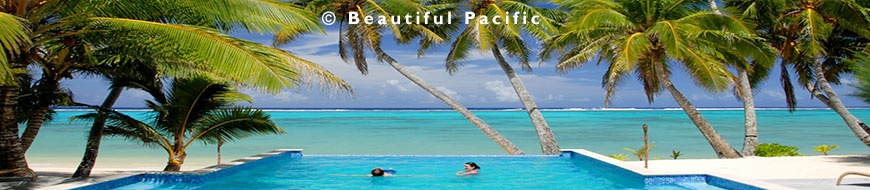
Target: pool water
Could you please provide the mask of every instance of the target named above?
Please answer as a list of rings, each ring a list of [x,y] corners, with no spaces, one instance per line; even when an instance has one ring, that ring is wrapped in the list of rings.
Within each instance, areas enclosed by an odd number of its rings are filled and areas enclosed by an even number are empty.
[[[623,172],[614,171],[606,166],[570,157],[554,156],[379,156],[329,156],[307,155],[302,157],[286,157],[273,160],[214,180],[201,183],[168,183],[151,180],[147,180],[118,188],[121,189],[722,189],[702,182],[662,185],[644,185],[643,179],[629,176]],[[362,177],[349,175],[367,175],[374,167],[391,168],[397,171],[394,177]],[[456,172],[462,170],[465,162],[475,162],[481,167],[479,176],[456,176]]]

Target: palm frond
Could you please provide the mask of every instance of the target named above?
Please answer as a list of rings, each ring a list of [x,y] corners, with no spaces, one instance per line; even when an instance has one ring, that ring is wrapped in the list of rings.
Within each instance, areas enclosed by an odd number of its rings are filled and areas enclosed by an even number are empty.
[[[207,117],[197,123],[194,129],[191,129],[192,138],[189,139],[188,145],[192,142],[198,140],[206,144],[216,144],[219,142],[231,142],[235,140],[241,139],[256,135],[277,134],[282,134],[286,133],[285,131],[272,122],[270,116],[261,110],[243,107],[236,107],[210,113]]]
[[[24,20],[22,18],[12,15],[6,13],[0,12],[0,38],[0,49],[4,50],[0,54],[0,85],[12,84],[16,84],[15,73],[22,73],[19,71],[13,70],[10,63],[10,59],[18,55],[22,47],[28,46],[30,43],[30,39],[28,36],[29,28],[25,26]]]

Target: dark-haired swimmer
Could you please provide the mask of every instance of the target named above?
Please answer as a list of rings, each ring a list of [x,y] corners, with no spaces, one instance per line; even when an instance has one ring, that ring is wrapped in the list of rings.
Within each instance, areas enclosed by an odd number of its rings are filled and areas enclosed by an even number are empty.
[[[466,162],[464,166],[465,171],[460,171],[455,174],[460,176],[465,175],[478,175],[480,167],[475,163],[473,162]]]
[[[333,174],[331,175],[350,176],[371,177],[412,177],[427,176],[431,176],[429,175],[395,175],[393,174],[397,172],[391,168],[386,170],[385,170],[381,168],[375,168],[373,169],[372,169],[369,175],[347,175]]]

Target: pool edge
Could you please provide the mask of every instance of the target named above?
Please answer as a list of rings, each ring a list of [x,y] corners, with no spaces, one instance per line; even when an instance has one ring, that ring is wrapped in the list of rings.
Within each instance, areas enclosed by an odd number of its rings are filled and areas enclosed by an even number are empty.
[[[255,155],[234,160],[227,163],[209,166],[201,169],[190,171],[169,172],[163,171],[140,173],[96,183],[84,185],[71,189],[74,190],[96,190],[111,189],[142,181],[146,179],[152,179],[159,178],[163,180],[171,182],[175,181],[179,181],[198,183],[208,180],[232,174],[242,169],[253,167],[264,161],[271,160],[283,157],[287,157],[302,156],[303,149],[277,149],[272,151]]]

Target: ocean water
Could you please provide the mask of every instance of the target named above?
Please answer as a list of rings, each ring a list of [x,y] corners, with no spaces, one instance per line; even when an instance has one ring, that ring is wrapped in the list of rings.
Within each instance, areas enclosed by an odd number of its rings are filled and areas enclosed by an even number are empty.
[[[305,154],[369,154],[392,155],[483,155],[506,154],[501,148],[482,132],[459,114],[451,111],[403,110],[270,110],[273,120],[289,134],[281,135],[257,136],[223,145],[222,153],[225,161],[282,148],[302,148]],[[570,109],[545,110],[543,114],[549,123],[563,149],[574,148],[585,149],[601,154],[632,154],[622,148],[636,149],[643,144],[641,125],[649,125],[650,144],[657,146],[650,150],[650,157],[656,159],[669,159],[672,150],[680,151],[683,158],[716,158],[714,152],[698,130],[681,110],[669,109],[640,110],[634,109],[599,110]],[[811,150],[816,146],[824,144],[841,146],[829,154],[869,154],[870,149],[862,144],[833,111],[820,109],[789,111],[781,110],[758,110],[759,139],[761,143],[777,143],[798,147],[803,155],[821,155]],[[29,162],[33,165],[46,167],[58,166],[62,163],[78,163],[84,149],[89,122],[68,119],[87,111],[58,111],[55,120],[44,126],[27,156]],[[518,110],[478,110],[476,114],[528,154],[540,154],[538,139],[526,113]],[[118,138],[107,138],[103,140],[97,167],[102,163],[123,163],[129,166],[163,166],[166,162],[166,153],[161,149],[154,147],[144,147],[139,144]],[[738,150],[742,147],[743,127],[743,112],[739,109],[714,109],[701,111],[719,132]],[[188,151],[188,161],[213,163],[216,158],[215,146],[195,144]],[[864,121],[870,119],[870,110],[856,109],[851,112]],[[146,112],[136,111],[123,111],[136,117],[144,117]]]
[[[283,158],[230,175],[200,184],[147,181],[131,184],[117,189],[248,189],[254,187],[258,189],[722,189],[702,182],[685,184],[676,184],[653,186],[645,186],[642,179],[628,177],[599,165],[577,159],[562,157],[394,157],[353,157],[339,156],[317,157],[305,156],[300,158]],[[478,176],[458,176],[453,173],[464,170],[463,163],[474,161],[482,167]],[[371,169],[376,167],[391,168],[397,171],[394,177],[366,177],[350,175],[367,175]]]

